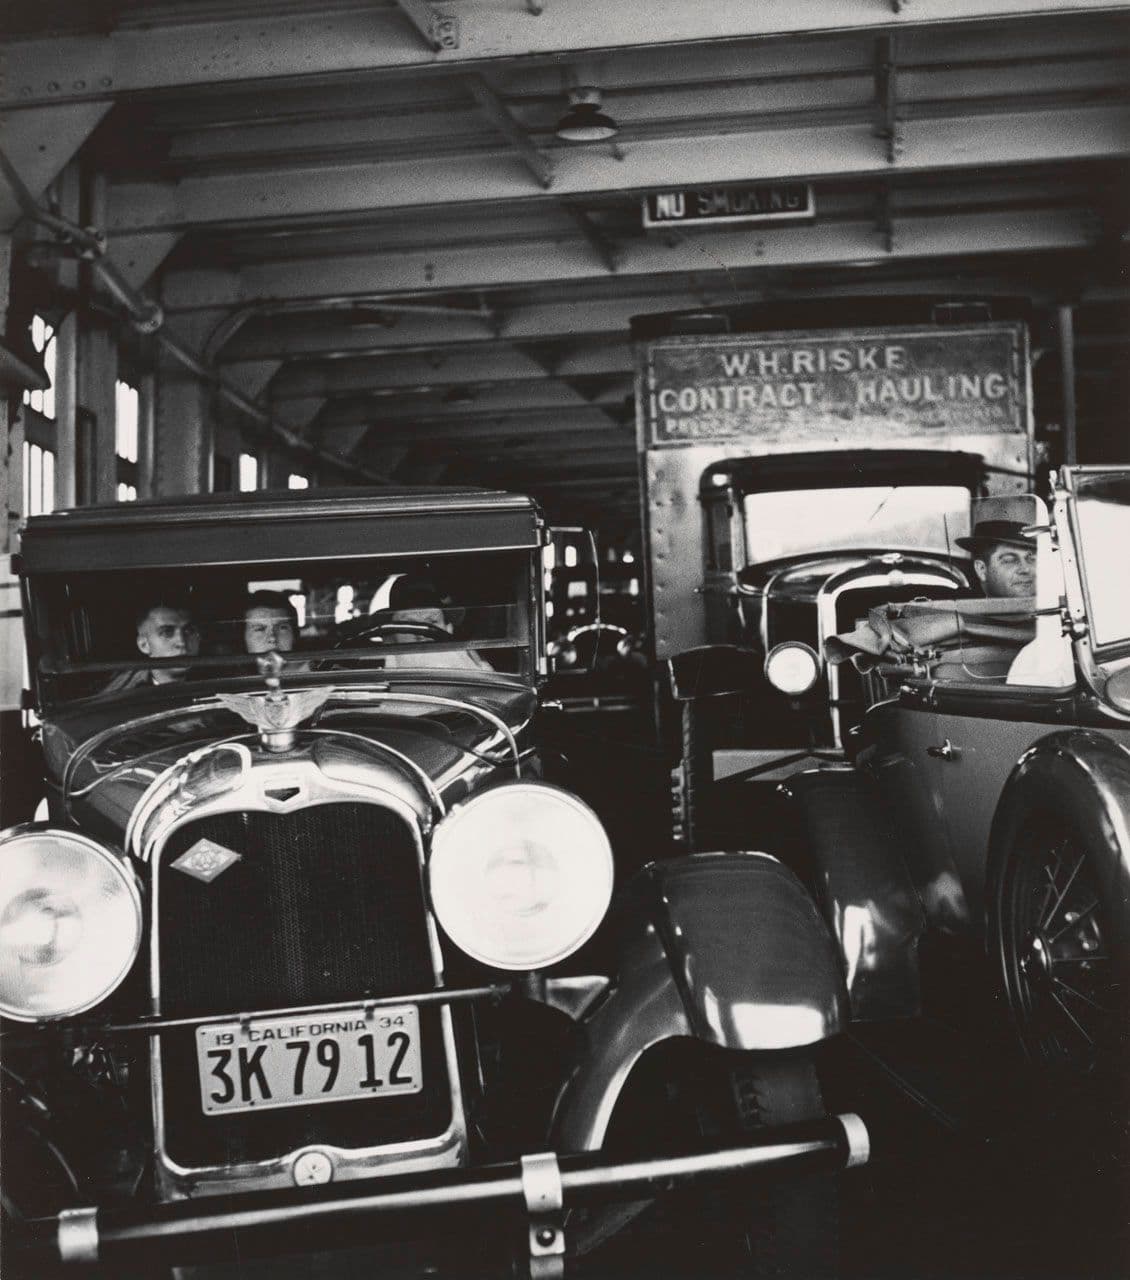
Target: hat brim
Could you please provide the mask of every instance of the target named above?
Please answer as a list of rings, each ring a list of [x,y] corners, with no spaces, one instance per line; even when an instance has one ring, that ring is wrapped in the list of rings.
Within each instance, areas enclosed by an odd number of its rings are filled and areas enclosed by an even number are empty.
[[[1027,538],[999,537],[976,537],[971,535],[954,539],[958,546],[967,551],[976,554],[988,547],[1003,545],[1017,548],[1026,551],[1035,549],[1035,543]]]

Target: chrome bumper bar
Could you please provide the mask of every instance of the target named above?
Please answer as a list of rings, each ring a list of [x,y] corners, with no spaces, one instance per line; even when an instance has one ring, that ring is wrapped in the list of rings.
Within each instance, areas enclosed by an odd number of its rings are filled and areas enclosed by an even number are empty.
[[[692,1185],[719,1184],[736,1178],[831,1173],[865,1163],[870,1153],[867,1129],[857,1115],[847,1114],[767,1129],[742,1145],[667,1157],[618,1161],[604,1153],[526,1156],[519,1161],[478,1168],[390,1176],[364,1182],[183,1201],[139,1208],[69,1209],[56,1216],[30,1221],[8,1245],[33,1275],[35,1262],[136,1266],[153,1263],[169,1265],[216,1261],[228,1257],[237,1239],[239,1258],[318,1252],[332,1248],[433,1239],[450,1231],[455,1223],[480,1224],[488,1213],[511,1217],[520,1234],[490,1233],[502,1243],[528,1240],[529,1270],[535,1276],[561,1275],[565,1257],[564,1212],[620,1201],[647,1199]]]

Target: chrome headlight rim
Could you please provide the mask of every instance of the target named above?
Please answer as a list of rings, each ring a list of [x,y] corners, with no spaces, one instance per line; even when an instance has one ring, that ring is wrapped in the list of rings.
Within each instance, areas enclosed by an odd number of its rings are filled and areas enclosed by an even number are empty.
[[[125,854],[83,832],[59,826],[49,820],[22,823],[0,830],[0,870],[2,870],[6,847],[14,840],[26,837],[49,837],[69,842],[92,854],[115,872],[124,888],[133,913],[134,935],[132,944],[123,954],[123,960],[111,982],[91,998],[77,1001],[61,1010],[48,1013],[27,1011],[13,1007],[0,990],[0,1017],[23,1024],[53,1023],[80,1015],[95,1007],[114,993],[126,978],[138,958],[144,935],[144,909],[142,889],[135,869]]]
[[[428,863],[429,897],[437,922],[452,944],[472,959],[491,968],[513,973],[530,972],[550,967],[574,954],[593,936],[606,916],[613,892],[615,867],[610,840],[603,824],[593,809],[569,790],[540,780],[523,779],[500,783],[453,807],[433,832]],[[499,958],[499,954],[475,943],[460,927],[452,928],[452,917],[445,907],[446,887],[437,892],[437,885],[444,886],[445,865],[451,858],[462,856],[453,844],[459,837],[459,828],[481,814],[484,809],[497,803],[499,796],[531,795],[548,796],[556,803],[565,805],[590,826],[596,841],[596,864],[604,873],[601,883],[592,885],[592,905],[585,927],[572,933],[570,940],[539,955],[534,964]]]

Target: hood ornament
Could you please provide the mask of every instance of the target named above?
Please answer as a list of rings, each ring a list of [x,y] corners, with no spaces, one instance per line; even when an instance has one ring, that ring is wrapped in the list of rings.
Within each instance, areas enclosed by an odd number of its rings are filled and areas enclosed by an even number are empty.
[[[285,691],[281,689],[281,675],[285,668],[285,659],[278,653],[273,651],[257,657],[257,664],[266,684],[266,693],[218,694],[218,701],[258,730],[261,744],[269,751],[282,752],[290,749],[294,743],[297,729],[315,715],[328,700],[334,690],[330,687]]]

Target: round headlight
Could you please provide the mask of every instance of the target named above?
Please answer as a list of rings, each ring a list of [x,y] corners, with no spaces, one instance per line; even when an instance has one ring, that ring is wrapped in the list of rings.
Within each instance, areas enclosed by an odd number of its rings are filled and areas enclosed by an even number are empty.
[[[820,668],[819,659],[812,648],[800,642],[784,642],[771,649],[766,658],[764,667],[766,678],[775,689],[790,696],[799,696],[809,691],[817,681]]]
[[[452,941],[470,956],[494,968],[526,970],[548,966],[570,955],[592,935],[608,908],[613,884],[613,861],[609,840],[598,818],[584,803],[561,789],[542,783],[513,782],[484,793],[454,810],[435,830],[429,868],[432,902],[440,924]]]
[[[19,1022],[58,1018],[86,1011],[110,994],[122,981],[137,955],[142,935],[142,910],[138,885],[126,862],[103,846],[83,835],[47,827],[26,827],[0,839],[0,1013]]]

